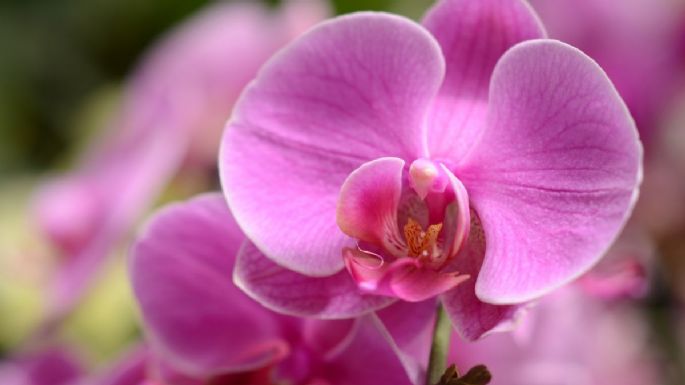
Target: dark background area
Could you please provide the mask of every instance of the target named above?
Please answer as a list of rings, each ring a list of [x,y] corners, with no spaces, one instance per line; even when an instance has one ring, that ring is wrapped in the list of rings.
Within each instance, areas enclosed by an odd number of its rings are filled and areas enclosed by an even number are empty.
[[[122,82],[135,65],[143,52],[164,32],[210,1],[204,0],[72,0],[63,1],[33,0],[3,0],[0,7],[0,176],[38,172],[55,166],[72,150],[80,134],[74,128],[75,116],[87,99],[102,86]],[[398,2],[389,0],[334,0],[332,4],[336,13],[345,13],[363,9],[385,10]],[[428,1],[408,0],[427,5]],[[278,0],[269,0],[270,4],[276,5]]]

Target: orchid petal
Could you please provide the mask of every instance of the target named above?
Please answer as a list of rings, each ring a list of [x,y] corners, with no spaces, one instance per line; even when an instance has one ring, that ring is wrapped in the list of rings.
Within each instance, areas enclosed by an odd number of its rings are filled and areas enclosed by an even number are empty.
[[[342,271],[329,277],[310,277],[282,267],[278,265],[262,254],[256,246],[248,241],[243,246],[239,254],[234,273],[234,283],[247,294],[268,308],[277,312],[295,316],[313,316],[334,319],[355,317],[379,309],[391,303],[395,299],[365,293],[359,290],[347,271]]]
[[[302,328],[303,340],[307,347],[322,357],[328,357],[336,354],[345,348],[354,336],[355,326],[355,319],[327,320],[322,320],[309,318],[304,320],[304,324]]]
[[[430,9],[423,20],[423,24],[436,38],[440,44],[446,61],[446,73],[444,82],[428,116],[428,138],[429,151],[434,159],[445,158],[460,161],[472,146],[485,126],[488,101],[488,89],[491,75],[496,63],[505,51],[517,43],[525,40],[545,37],[545,33],[536,15],[524,0],[442,0]]]
[[[223,139],[219,165],[223,188],[232,211],[247,235],[269,258],[290,269],[313,276],[324,276],[336,273],[343,267],[340,251],[348,240],[335,224],[336,203],[340,187],[348,174],[367,161],[384,156],[395,156],[408,160],[423,155],[422,128],[424,113],[441,83],[444,66],[438,45],[429,33],[408,19],[381,13],[355,13],[322,23],[273,58],[243,95],[227,128]]]
[[[387,336],[384,329],[378,320],[371,316],[367,316],[358,320],[358,324],[355,337],[344,351],[324,365],[321,372],[326,373],[325,383],[364,385],[390,384],[397,385],[408,385],[412,383],[396,353],[386,341]]]
[[[387,331],[393,343],[397,346],[399,355],[407,372],[416,384],[423,384],[427,367],[432,340],[437,304],[435,299],[431,299],[418,303],[411,303],[403,301],[399,301],[375,313]]]
[[[477,296],[484,301],[502,304],[522,303],[538,297],[574,279],[592,267],[606,251],[621,230],[633,207],[641,174],[642,150],[633,121],[613,86],[596,63],[575,48],[554,40],[539,40],[521,43],[506,53],[498,64],[492,79],[488,127],[458,173],[483,224],[487,246],[485,258],[476,286]]]
[[[337,207],[337,223],[341,230],[350,237],[378,245],[382,245],[398,254],[402,252],[404,243],[399,233],[397,215],[397,211],[402,192],[402,174],[405,162],[398,158],[380,158],[364,164],[349,175],[342,186]]]
[[[462,338],[469,340],[476,340],[489,333],[511,329],[518,314],[519,306],[495,305],[484,303],[476,297],[475,290],[476,283],[475,279],[478,275],[487,247],[482,228],[476,216],[472,216],[471,230],[466,244],[450,266],[464,274],[468,274],[472,277],[441,296],[442,303],[452,322],[454,328]]]
[[[221,194],[208,194],[187,202],[170,206],[155,216],[133,248],[131,263],[131,275],[134,292],[138,300],[150,342],[163,359],[185,374],[202,378],[217,374],[253,369],[275,362],[287,354],[288,347],[280,337],[277,324],[270,313],[231,284],[231,273],[236,255],[244,236],[231,216]]]

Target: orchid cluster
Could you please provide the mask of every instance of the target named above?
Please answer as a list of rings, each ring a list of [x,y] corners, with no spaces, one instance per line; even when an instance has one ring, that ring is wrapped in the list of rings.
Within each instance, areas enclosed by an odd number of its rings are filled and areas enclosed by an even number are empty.
[[[37,337],[45,340],[81,301],[106,259],[171,181],[202,174],[191,191],[203,193],[166,205],[147,218],[128,248],[128,273],[144,336],[118,362],[92,375],[66,347],[55,346],[17,356],[0,366],[0,383],[12,385],[379,385],[493,384],[498,385],[658,384],[662,377],[655,358],[644,353],[651,342],[644,321],[628,303],[647,294],[653,248],[636,219],[629,222],[643,178],[642,136],[655,137],[658,111],[634,89],[649,83],[650,97],[670,97],[679,59],[621,63],[600,46],[582,47],[584,39],[561,36],[572,27],[557,21],[565,3],[603,20],[595,1],[455,0],[437,0],[418,22],[391,13],[365,11],[327,18],[328,6],[314,0],[287,0],[272,10],[250,1],[212,5],[160,43],[142,63],[126,91],[123,106],[107,133],[75,170],[48,180],[33,198],[37,223],[64,257],[50,286],[49,306]],[[631,74],[658,67],[659,85]],[[59,378],[41,379],[46,372],[65,374]],[[219,185],[210,182],[217,169]],[[668,45],[665,31],[658,40]]]

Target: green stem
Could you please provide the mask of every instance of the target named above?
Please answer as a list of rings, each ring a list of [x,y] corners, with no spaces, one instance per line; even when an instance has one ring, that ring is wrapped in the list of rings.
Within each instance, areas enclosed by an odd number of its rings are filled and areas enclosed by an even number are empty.
[[[442,375],[446,370],[451,331],[451,323],[442,305],[440,305],[437,310],[436,318],[428,367],[426,385],[433,385],[439,382]]]

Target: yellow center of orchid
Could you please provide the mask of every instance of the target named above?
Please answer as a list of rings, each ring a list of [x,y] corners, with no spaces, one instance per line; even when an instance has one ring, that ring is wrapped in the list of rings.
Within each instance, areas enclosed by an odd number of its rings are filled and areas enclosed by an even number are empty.
[[[435,254],[438,235],[442,228],[443,224],[441,223],[430,225],[424,230],[420,224],[412,218],[410,217],[404,227],[404,234],[408,249],[409,256],[413,257],[426,258]]]

